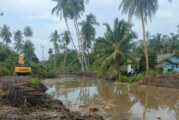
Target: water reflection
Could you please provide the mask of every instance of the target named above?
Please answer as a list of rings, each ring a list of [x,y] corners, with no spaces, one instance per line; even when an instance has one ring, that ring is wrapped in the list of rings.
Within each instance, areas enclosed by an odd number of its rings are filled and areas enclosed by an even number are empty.
[[[141,119],[142,120],[159,120],[157,119],[166,120],[179,120],[179,90],[171,89],[159,88],[143,87],[135,85],[119,84],[118,85],[108,81],[94,80],[82,80],[70,78],[59,78],[61,79],[45,80],[44,83],[49,89],[46,93],[53,95],[55,99],[62,100],[65,104],[67,106],[72,109],[81,109],[83,110],[89,106],[97,106],[100,110],[98,113],[102,115],[107,119],[112,120],[128,119],[137,120]]]

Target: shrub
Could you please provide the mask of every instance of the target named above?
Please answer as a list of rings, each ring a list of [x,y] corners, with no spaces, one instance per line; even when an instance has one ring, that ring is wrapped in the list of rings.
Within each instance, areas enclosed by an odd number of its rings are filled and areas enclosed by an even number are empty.
[[[37,86],[42,83],[40,81],[39,79],[32,79],[31,81],[30,79],[30,84],[35,85],[33,86]]]
[[[129,77],[121,75],[119,78],[120,81],[123,82],[128,82],[129,81]]]
[[[124,82],[137,82],[141,80],[145,77],[144,74],[139,74],[136,76],[129,77],[125,76],[121,76],[119,77],[119,81]]]
[[[155,77],[159,75],[159,72],[156,70],[150,70],[149,73],[150,76]]]
[[[55,71],[52,66],[48,65],[44,66],[40,64],[32,64],[32,75],[33,77],[42,78],[55,78],[57,76]]]

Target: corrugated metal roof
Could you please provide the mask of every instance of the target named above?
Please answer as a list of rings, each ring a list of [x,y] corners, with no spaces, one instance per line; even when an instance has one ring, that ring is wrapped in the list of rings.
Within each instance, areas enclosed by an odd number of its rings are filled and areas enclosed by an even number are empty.
[[[167,53],[169,54],[162,54],[157,56],[157,62],[159,63],[168,59],[172,57],[173,56],[175,55],[171,53]]]

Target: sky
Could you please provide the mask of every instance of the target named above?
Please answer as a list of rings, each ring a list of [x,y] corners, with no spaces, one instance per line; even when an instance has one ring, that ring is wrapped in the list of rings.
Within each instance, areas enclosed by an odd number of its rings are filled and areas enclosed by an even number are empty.
[[[49,42],[51,33],[56,29],[60,33],[67,29],[64,20],[59,17],[55,15],[51,15],[51,9],[57,4],[51,0],[0,0],[0,12],[4,12],[4,16],[0,16],[0,28],[5,24],[9,26],[12,32],[16,31],[18,29],[23,31],[24,27],[28,25],[32,27],[34,35],[31,40],[35,46],[35,52],[40,60],[42,60],[42,51],[41,46],[45,47],[44,51],[45,53],[45,59],[48,59],[48,49],[53,48],[53,44]],[[103,23],[109,23],[112,27],[115,18],[118,18],[120,20],[124,19],[127,20],[127,15],[121,15],[121,11],[118,8],[121,0],[89,0],[89,3],[85,5],[85,11],[82,17],[78,20],[79,22],[83,20],[87,14],[92,13],[96,16],[97,20],[100,24],[100,26],[96,27],[96,37],[103,36],[106,29]],[[171,3],[168,2],[168,0],[159,0],[160,3],[159,8],[155,16],[153,17],[152,22],[148,22],[146,27],[146,31],[149,31],[152,36],[157,33],[168,34],[172,32],[176,33],[177,29],[176,26],[179,25],[179,15],[177,11],[179,11],[179,0],[175,0]],[[133,25],[133,30],[138,34],[138,40],[140,40],[142,31],[141,26],[141,21],[137,18],[133,17],[132,21]],[[76,39],[75,31],[73,21],[68,21],[73,38]],[[71,44],[68,47],[73,48]],[[74,42],[77,44],[77,41]],[[13,43],[10,45],[13,46]]]

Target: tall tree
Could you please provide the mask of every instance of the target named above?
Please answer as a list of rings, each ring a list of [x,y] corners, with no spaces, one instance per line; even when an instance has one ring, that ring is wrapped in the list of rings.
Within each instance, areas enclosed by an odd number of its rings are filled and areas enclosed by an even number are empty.
[[[33,43],[29,40],[27,40],[24,45],[23,48],[22,52],[24,56],[25,59],[31,60],[35,62],[38,62],[38,59],[35,53],[35,47]]]
[[[57,30],[56,30],[51,34],[50,39],[51,37],[50,42],[54,43],[53,44],[55,53],[54,62],[54,67],[56,70],[56,56],[58,52],[59,54],[59,46],[58,42],[62,41],[60,39],[60,35],[59,35]]]
[[[57,13],[56,14],[58,17],[60,13],[60,17],[61,19],[64,18],[66,25],[68,31],[70,35],[70,38],[76,51],[77,51],[77,49],[75,45],[74,40],[72,38],[68,23],[67,21],[68,21],[69,16],[70,12],[68,6],[68,1],[70,0],[52,0],[52,1],[56,2],[56,6],[52,9],[51,13],[53,14]]]
[[[2,30],[1,28],[0,36],[3,40],[3,42],[7,45],[9,44],[7,43],[11,43],[12,32],[11,34],[10,29],[7,25],[3,25]]]
[[[162,52],[162,50],[164,46],[164,40],[165,40],[163,35],[159,33],[158,33],[155,35],[151,37],[153,38],[149,39],[149,48],[150,48],[154,51],[156,52],[154,53],[161,54]]]
[[[23,52],[24,50],[27,56],[27,58],[29,58],[33,56],[34,55],[33,48],[34,45],[33,44],[30,40],[33,35],[33,32],[30,26],[26,26],[24,29],[24,35],[26,38],[26,39],[25,43],[23,47]]]
[[[65,50],[64,51],[65,55],[64,59],[64,63],[66,66],[66,60],[67,48],[67,44],[68,46],[71,40],[70,39],[70,35],[69,31],[65,31],[61,34],[62,36],[62,42],[63,40]]]
[[[145,25],[146,24],[148,20],[152,20],[152,16],[155,15],[156,11],[158,10],[159,0],[122,0],[120,4],[119,9],[122,9],[122,13],[125,14],[127,13],[128,15],[129,22],[130,22],[133,15],[134,15],[141,20],[141,22],[143,33],[143,41],[144,49],[146,64],[146,78],[149,74],[149,70],[148,53],[148,49],[146,40],[146,36]],[[171,2],[173,0],[167,0]]]
[[[152,19],[152,17],[156,12],[158,8],[158,0],[122,0],[121,5],[120,3],[119,9],[122,9],[122,13],[124,14],[128,13],[129,18],[129,22],[134,14],[136,16],[141,20],[141,22],[143,33],[143,41],[144,49],[146,64],[146,76],[147,78],[149,74],[149,70],[148,53],[148,49],[146,40],[146,36],[145,25],[147,22],[147,21]]]
[[[49,48],[48,52],[50,59],[52,57],[53,53],[53,49],[51,48]]]
[[[103,70],[107,70],[110,77],[115,74],[115,75],[119,76],[120,74],[120,69],[122,64],[123,66],[125,62],[130,59],[133,60],[132,54],[131,53],[131,49],[133,45],[132,40],[136,38],[136,34],[132,31],[131,26],[132,25],[122,19],[122,21],[118,21],[118,19],[115,19],[114,23],[114,27],[112,30],[108,23],[103,24],[107,27],[106,28],[105,37],[103,38],[98,39],[96,43],[98,45],[95,47],[99,48],[100,52],[98,56],[99,56],[99,61],[101,64],[101,69]]]
[[[79,23],[82,27],[81,29],[82,45],[82,57],[84,58],[82,58],[85,64],[86,69],[88,72],[88,66],[85,55],[85,50],[89,51],[87,50],[90,49],[92,45],[92,41],[95,39],[96,31],[94,27],[95,25],[99,25],[99,24],[96,20],[96,19],[95,15],[91,14],[90,14],[86,16],[86,20],[83,20],[83,21]]]
[[[82,51],[81,47],[82,43],[81,43],[82,41],[80,40],[80,36],[78,24],[78,18],[80,18],[80,17],[84,11],[85,10],[85,6],[84,5],[87,0],[52,0],[58,3],[57,4],[52,10],[52,13],[56,12],[58,16],[60,12],[62,14],[65,19],[68,30],[69,32],[69,26],[68,28],[67,20],[68,18],[73,20],[74,22],[76,32],[78,43],[79,50],[77,54],[81,65],[81,70],[84,71],[85,71],[84,66],[84,62],[82,60],[81,49]],[[74,44],[72,37],[71,37],[73,44]]]
[[[33,36],[33,32],[31,27],[30,26],[26,26],[24,29],[24,35],[26,38],[26,40],[31,40],[29,39]]]
[[[83,21],[79,23],[82,27],[81,30],[82,39],[83,39],[82,45],[83,45],[85,49],[90,48],[91,48],[92,42],[95,38],[96,32],[95,28],[93,27],[96,25],[98,26],[99,24],[96,20],[96,19],[95,15],[91,14],[90,14],[86,16],[86,20],[83,20]]]
[[[178,34],[170,33],[170,35],[168,41],[169,49],[170,53],[174,53],[178,51],[176,50],[179,50],[179,35]]]
[[[23,34],[22,36],[23,33],[19,30],[18,30],[14,32],[14,36],[15,46],[15,50],[16,48],[17,52],[21,53],[19,52],[22,52],[23,46]]]

